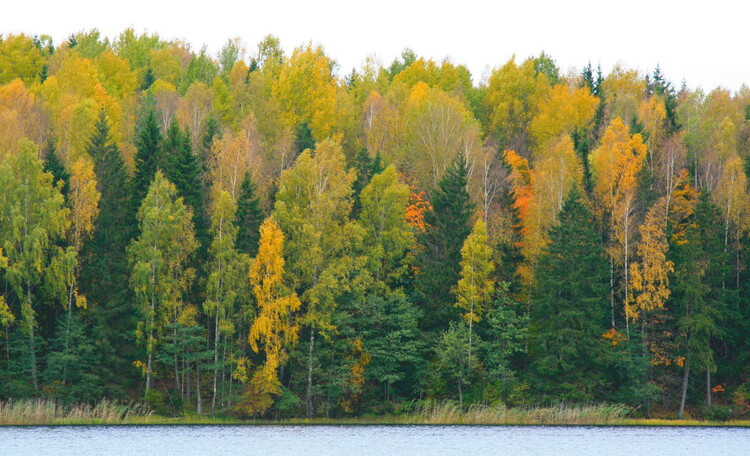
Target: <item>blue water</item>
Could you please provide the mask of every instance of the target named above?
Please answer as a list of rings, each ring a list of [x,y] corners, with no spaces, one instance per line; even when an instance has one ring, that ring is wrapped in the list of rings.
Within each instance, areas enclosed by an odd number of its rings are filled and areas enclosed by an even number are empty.
[[[271,456],[334,455],[340,456],[403,455],[428,456],[457,455],[483,456],[496,455],[612,456],[623,455],[697,456],[722,455],[750,455],[750,428],[612,427],[498,426],[247,426],[74,426],[52,427],[0,427],[0,456],[125,456],[147,455],[152,456],[232,456],[255,455]]]

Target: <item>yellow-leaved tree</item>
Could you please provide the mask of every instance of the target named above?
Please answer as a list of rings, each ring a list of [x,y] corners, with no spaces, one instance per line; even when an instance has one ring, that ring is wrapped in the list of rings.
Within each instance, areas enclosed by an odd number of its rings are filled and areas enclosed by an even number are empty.
[[[649,210],[644,222],[639,228],[641,239],[637,249],[637,253],[639,260],[631,264],[631,286],[633,293],[631,300],[625,303],[625,317],[636,322],[644,314],[662,308],[670,294],[669,283],[669,275],[673,270],[673,262],[668,260],[666,255],[669,247],[666,232],[667,225],[666,196],[662,196]]]
[[[461,250],[460,277],[454,290],[457,298],[455,306],[464,311],[463,317],[468,326],[469,335],[468,344],[467,368],[470,369],[473,331],[473,324],[480,321],[483,313],[491,299],[495,286],[492,276],[494,265],[492,261],[492,251],[487,242],[486,225],[480,217],[475,223],[471,233],[466,239]]]
[[[301,304],[296,294],[284,285],[284,235],[274,218],[269,216],[260,227],[260,240],[258,254],[252,263],[249,274],[250,282],[258,307],[258,314],[249,332],[248,341],[253,351],[258,353],[262,350],[264,354],[264,363],[254,373],[248,384],[244,400],[240,405],[246,414],[262,414],[273,404],[274,398],[281,393],[281,384],[278,378],[278,371],[288,358],[288,351],[297,344],[299,327],[291,318],[292,314],[300,308]]]
[[[314,47],[309,44],[307,46],[295,49],[291,57],[284,61],[277,79],[273,86],[272,94],[280,102],[287,127],[294,129],[301,123],[305,123],[309,126],[316,141],[320,142],[332,134],[337,123],[337,81],[332,72],[333,63],[325,54],[321,46]]]
[[[633,240],[632,226],[638,187],[638,175],[643,165],[647,150],[640,134],[630,135],[628,127],[619,118],[615,118],[603,135],[599,147],[589,156],[594,182],[594,194],[599,210],[599,215],[610,231],[610,245],[608,249],[612,264],[611,273],[611,323],[614,328],[614,266],[617,265],[623,269],[624,304],[630,300],[629,292],[630,280],[629,274],[630,256]]]

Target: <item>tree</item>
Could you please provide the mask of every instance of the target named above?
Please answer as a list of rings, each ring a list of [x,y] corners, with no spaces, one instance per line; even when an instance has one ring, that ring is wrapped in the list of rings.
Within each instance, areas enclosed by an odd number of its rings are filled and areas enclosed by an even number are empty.
[[[182,198],[177,196],[176,188],[164,176],[159,170],[138,212],[140,233],[128,249],[132,269],[131,282],[137,301],[141,308],[142,316],[138,326],[138,337],[146,342],[147,363],[144,370],[146,378],[146,396],[153,387],[154,360],[160,335],[166,323],[177,321],[183,306],[182,298],[192,281],[193,271],[185,267],[190,256],[195,250],[197,245],[192,224],[192,214],[185,205]]]
[[[468,326],[467,367],[472,359],[472,347],[473,327],[474,323],[479,322],[491,299],[495,285],[492,275],[494,268],[491,249],[487,244],[487,236],[484,222],[479,218],[475,223],[470,235],[466,239],[461,250],[460,277],[454,290],[457,300],[455,306],[464,311],[463,319]]]
[[[196,231],[196,235],[204,251],[208,243],[207,222],[205,218],[204,203],[205,199],[203,181],[200,176],[201,172],[199,159],[193,151],[189,130],[180,131],[177,121],[173,119],[164,141],[161,152],[161,167],[164,171],[165,175],[175,186],[179,194],[191,209],[193,214],[193,223]]]
[[[425,319],[423,329],[429,330],[444,329],[450,321],[454,321],[456,316],[452,310],[452,302],[451,289],[459,279],[460,249],[471,230],[470,220],[473,213],[473,207],[467,191],[468,179],[468,171],[466,161],[461,154],[454,162],[441,179],[431,198],[431,209],[425,213],[424,221],[427,229],[418,236],[421,249],[418,262],[419,272],[417,283],[420,303],[423,307]]]
[[[237,207],[235,223],[238,228],[236,247],[241,252],[254,258],[258,251],[258,244],[260,236],[259,231],[263,218],[263,212],[260,205],[260,200],[256,193],[256,189],[250,172],[246,172],[242,182],[237,202]]]
[[[672,247],[675,266],[673,291],[671,299],[677,318],[677,326],[682,355],[677,361],[678,366],[683,367],[683,375],[678,416],[682,417],[686,401],[690,371],[701,370],[706,372],[706,403],[710,406],[711,374],[716,368],[712,339],[720,334],[719,320],[726,302],[726,291],[722,285],[727,278],[726,255],[721,240],[722,224],[720,211],[704,193],[695,207],[695,211],[682,221],[685,229],[677,230],[679,237],[673,239]]]
[[[469,111],[459,99],[438,89],[430,88],[425,82],[419,82],[413,87],[405,104],[402,120],[405,130],[405,143],[395,151],[384,151],[386,158],[414,177],[421,189],[428,190],[436,186],[449,167],[462,155],[468,167],[472,167],[480,147],[479,126]]]
[[[45,145],[45,149],[43,153],[45,159],[44,164],[44,171],[50,173],[53,177],[53,185],[58,188],[65,199],[67,200],[70,189],[70,180],[71,176],[57,154],[54,139],[50,138]]]
[[[135,170],[132,182],[134,211],[137,211],[151,184],[158,169],[161,164],[161,152],[162,136],[158,124],[154,109],[148,109],[145,114],[145,118],[136,139],[137,152],[135,158]]]
[[[354,173],[345,171],[344,158],[340,143],[328,139],[318,145],[314,155],[308,150],[302,153],[293,166],[283,172],[280,178],[274,211],[274,217],[286,235],[285,260],[289,265],[290,283],[300,296],[303,306],[303,316],[301,321],[310,333],[307,360],[306,408],[308,417],[313,415],[313,375],[315,336],[318,331],[326,333],[334,329],[331,319],[335,303],[328,292],[337,286],[335,273],[327,274],[326,278],[334,282],[320,280],[327,270],[336,270],[340,267],[339,260],[350,239],[352,226],[347,222],[352,207],[351,185],[355,178]]]
[[[0,218],[0,240],[7,263],[4,269],[4,277],[20,305],[22,330],[28,338],[31,379],[34,388],[38,390],[38,382],[35,337],[36,315],[35,309],[41,288],[55,267],[66,263],[63,251],[54,244],[64,236],[69,224],[63,197],[53,185],[51,174],[44,172],[41,162],[37,159],[36,148],[32,143],[24,142],[18,154],[5,157],[0,164]]]
[[[75,261],[66,277],[68,285],[67,309],[67,320],[65,329],[64,354],[67,355],[69,348],[68,333],[69,335],[74,300],[77,307],[84,309],[87,305],[85,297],[79,293],[77,281],[78,273],[78,257],[83,247],[84,241],[90,239],[98,212],[98,205],[101,195],[97,189],[97,183],[93,164],[89,160],[79,159],[72,165],[71,174],[69,202],[70,210],[70,226],[68,234],[69,252],[71,259]],[[66,380],[67,364],[63,362],[62,377],[63,384]]]
[[[489,79],[485,101],[488,106],[489,115],[484,124],[486,132],[490,133],[492,137],[496,138],[501,149],[513,149],[525,155],[529,148],[528,126],[538,112],[536,101],[544,98],[544,94],[549,90],[549,80],[545,74],[536,72],[533,59],[529,59],[519,66],[512,57],[505,65],[493,72]]]
[[[14,79],[18,78],[22,79],[24,83],[31,84],[37,81],[42,70],[44,61],[42,54],[32,38],[22,34],[18,35],[11,35],[4,37],[0,44],[0,85],[6,84]]]
[[[614,264],[623,267],[623,284],[624,292],[623,303],[627,303],[630,298],[629,290],[630,282],[629,272],[630,264],[630,253],[632,246],[632,222],[636,200],[638,184],[637,178],[645,159],[647,148],[643,142],[640,134],[630,135],[629,128],[617,117],[606,130],[601,140],[601,146],[590,155],[591,168],[595,183],[594,193],[600,212],[600,217],[608,225],[610,236],[610,245],[609,254],[612,260],[611,275],[611,326],[615,328],[614,297]],[[626,318],[626,323],[629,332],[629,323]]]
[[[83,245],[81,257],[82,263],[79,279],[80,287],[91,306],[91,311],[100,327],[106,327],[105,333],[115,355],[112,369],[116,371],[122,368],[122,364],[129,365],[128,359],[132,354],[132,328],[134,324],[134,315],[128,283],[129,273],[126,249],[135,235],[136,225],[135,214],[132,209],[130,185],[124,161],[117,145],[111,135],[105,111],[100,110],[94,133],[88,142],[87,153],[93,163],[97,191],[100,195],[97,215],[93,220],[91,240]]]
[[[641,240],[637,250],[640,261],[632,264],[631,269],[631,282],[634,295],[629,302],[625,303],[626,318],[636,321],[643,313],[652,312],[663,307],[670,294],[669,283],[669,275],[673,270],[674,263],[667,260],[668,242],[666,231],[667,227],[666,197],[662,197],[649,209],[644,222],[640,227]]]
[[[592,400],[595,390],[604,383],[602,360],[604,348],[605,316],[608,271],[606,258],[599,242],[594,219],[587,207],[582,203],[580,193],[576,188],[568,195],[557,225],[550,230],[550,241],[539,261],[535,271],[537,281],[531,309],[529,350],[531,358],[530,370],[535,374],[535,383],[539,391],[548,397],[579,401]],[[574,258],[577,267],[569,267]]]
[[[291,57],[283,62],[279,75],[273,86],[273,96],[278,99],[282,107],[286,124],[290,128],[297,128],[301,124],[305,122],[316,142],[321,142],[332,134],[337,120],[336,106],[337,102],[337,81],[332,72],[333,66],[332,62],[324,53],[322,47],[313,47],[309,44],[304,47],[296,48]]]
[[[404,184],[400,183],[394,167],[390,166],[381,173],[374,175],[369,183],[362,191],[360,196],[361,208],[359,222],[364,233],[362,240],[365,256],[368,261],[370,270],[376,282],[381,282],[390,287],[398,286],[408,273],[409,258],[407,256],[415,241],[413,229],[408,225],[405,217],[409,196],[409,188]]]
[[[296,294],[288,289],[284,284],[284,235],[273,217],[266,219],[260,229],[260,244],[257,256],[251,266],[249,275],[250,281],[259,311],[258,315],[251,327],[248,340],[253,351],[258,353],[262,347],[264,354],[264,364],[257,369],[249,383],[244,408],[250,414],[263,414],[273,403],[273,397],[281,394],[281,386],[278,376],[278,368],[284,365],[288,358],[288,351],[292,349],[298,340],[299,327],[291,316],[300,308],[301,304]]]
[[[235,326],[236,310],[235,306],[241,293],[244,275],[242,265],[246,263],[235,248],[235,241],[238,231],[233,222],[235,215],[235,204],[227,191],[220,191],[215,194],[211,222],[211,232],[213,239],[209,248],[209,258],[207,269],[206,299],[204,306],[205,313],[214,320],[213,360],[214,364],[213,381],[213,392],[211,404],[211,412],[215,414],[218,391],[218,381],[219,367],[224,365],[224,360],[219,363],[219,343],[222,335],[226,338],[234,332]]]

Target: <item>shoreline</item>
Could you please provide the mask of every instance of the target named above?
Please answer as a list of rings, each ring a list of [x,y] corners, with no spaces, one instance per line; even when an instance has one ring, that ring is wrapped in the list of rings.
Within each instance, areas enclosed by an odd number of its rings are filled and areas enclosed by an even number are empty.
[[[34,422],[15,421],[5,422],[0,421],[0,427],[23,427],[74,426],[78,427],[91,426],[476,426],[483,427],[490,426],[507,427],[518,426],[541,427],[649,427],[719,427],[750,428],[750,420],[708,421],[685,419],[681,420],[663,419],[613,419],[606,422],[587,422],[583,420],[575,422],[525,422],[521,421],[475,422],[459,419],[451,421],[432,422],[418,417],[410,417],[330,418],[267,420],[201,417],[190,416],[173,418],[158,416],[130,418],[115,422],[92,419],[73,419],[65,418]]]

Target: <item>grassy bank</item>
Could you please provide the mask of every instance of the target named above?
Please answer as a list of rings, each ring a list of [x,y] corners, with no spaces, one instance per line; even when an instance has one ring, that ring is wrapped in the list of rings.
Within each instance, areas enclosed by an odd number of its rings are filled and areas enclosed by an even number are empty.
[[[44,399],[33,399],[16,401],[0,402],[0,425],[62,425],[85,424],[121,424],[140,419],[149,419],[151,414],[144,406],[137,404],[124,405],[110,401],[102,401],[93,406],[88,404],[64,405],[52,400]]]
[[[381,415],[340,418],[316,418],[312,419],[298,418],[278,420],[246,420],[228,417],[213,417],[205,415],[187,415],[176,417],[165,417],[152,414],[143,406],[136,404],[124,405],[109,401],[103,401],[94,406],[86,405],[63,406],[52,400],[36,399],[32,400],[0,402],[0,425],[236,425],[240,424],[279,425],[509,425],[652,426],[737,426],[750,427],[750,420],[711,421],[628,418],[631,408],[621,405],[583,405],[563,404],[547,407],[531,407],[509,408],[502,406],[472,406],[463,411],[457,404],[449,402],[430,402],[414,407],[403,415]]]

